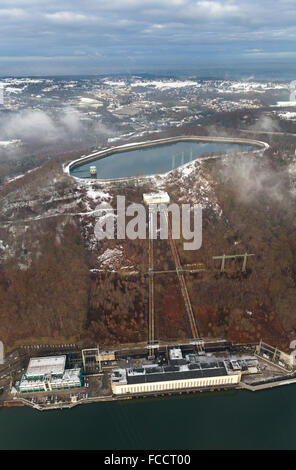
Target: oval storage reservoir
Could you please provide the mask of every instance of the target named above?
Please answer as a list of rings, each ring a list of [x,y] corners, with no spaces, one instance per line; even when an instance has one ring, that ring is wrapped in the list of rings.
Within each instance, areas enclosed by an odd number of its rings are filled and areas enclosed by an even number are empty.
[[[144,176],[156,174],[166,173],[193,160],[205,158],[210,154],[214,156],[227,153],[241,151],[256,150],[269,147],[265,143],[258,141],[245,139],[200,137],[180,137],[176,138],[166,139],[117,147],[98,152],[71,162],[66,169],[72,176],[80,178],[95,178],[105,180],[123,178]]]

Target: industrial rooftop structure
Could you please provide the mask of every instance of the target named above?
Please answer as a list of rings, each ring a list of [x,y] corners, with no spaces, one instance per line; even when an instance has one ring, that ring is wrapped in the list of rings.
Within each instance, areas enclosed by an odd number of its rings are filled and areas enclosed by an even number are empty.
[[[114,394],[135,393],[147,392],[152,391],[203,387],[236,384],[240,382],[242,373],[258,373],[258,362],[256,358],[246,358],[242,359],[232,358],[221,358],[202,356],[198,354],[188,354],[184,356],[180,348],[174,348],[169,351],[169,365],[163,365],[155,363],[142,365],[142,367],[117,369],[113,370],[111,378],[112,382],[112,389]]]
[[[74,388],[82,386],[82,377],[80,368],[69,369],[65,369],[66,363],[66,355],[55,356],[31,358],[26,372],[22,377],[19,384],[19,389],[20,393],[25,393],[58,390]]]
[[[34,378],[41,377],[47,374],[57,375],[63,375],[65,369],[66,359],[66,355],[58,356],[41,357],[31,358],[28,367],[26,374],[27,378]]]

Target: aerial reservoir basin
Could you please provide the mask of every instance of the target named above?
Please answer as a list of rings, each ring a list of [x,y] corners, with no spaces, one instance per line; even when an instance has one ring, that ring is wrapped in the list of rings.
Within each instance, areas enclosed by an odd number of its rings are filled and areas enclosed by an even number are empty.
[[[96,171],[96,178],[101,179],[110,179],[131,177],[165,173],[196,159],[201,159],[211,155],[216,155],[239,151],[239,152],[258,149],[261,143],[253,141],[244,143],[236,142],[234,138],[234,141],[220,142],[221,141],[191,140],[176,140],[172,142],[155,143],[151,142],[142,147],[138,146],[132,147],[119,148],[92,156],[91,158],[83,159],[73,162],[70,166],[70,175],[80,178],[91,178],[90,167],[95,167]]]

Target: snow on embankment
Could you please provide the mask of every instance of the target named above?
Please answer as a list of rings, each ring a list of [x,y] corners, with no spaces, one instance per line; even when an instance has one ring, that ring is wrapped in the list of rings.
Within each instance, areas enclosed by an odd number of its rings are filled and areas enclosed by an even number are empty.
[[[122,246],[111,249],[109,248],[104,251],[103,254],[98,257],[98,262],[100,266],[105,268],[108,267],[109,269],[113,269],[115,270],[121,267],[123,260],[123,255]]]
[[[178,197],[178,204],[199,204],[204,209],[210,209],[216,216],[221,217],[222,213],[222,210],[217,199],[213,183],[209,175],[205,170],[205,163],[207,159],[202,160],[196,160],[186,164],[168,173],[160,186],[166,183],[168,191],[170,185],[175,186],[177,185]],[[213,160],[215,157],[211,157]]]

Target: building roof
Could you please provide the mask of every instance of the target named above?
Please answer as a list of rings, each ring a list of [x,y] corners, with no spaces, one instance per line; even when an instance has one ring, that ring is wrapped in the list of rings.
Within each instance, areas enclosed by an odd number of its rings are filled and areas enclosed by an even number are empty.
[[[118,369],[113,371],[112,378],[114,382],[123,382],[125,381],[129,384],[178,380],[196,378],[201,378],[221,376],[227,376],[228,372],[223,361],[215,362],[205,362],[182,365],[178,365],[160,366],[152,363],[150,367],[146,367],[134,369],[126,368],[128,369]]]
[[[66,360],[66,354],[61,356],[55,356],[41,357],[31,358],[28,367],[26,374],[28,378],[40,377],[48,374],[57,375],[61,375],[64,373]]]
[[[212,369],[181,370],[171,371],[162,371],[151,373],[147,373],[141,376],[139,375],[137,376],[127,375],[127,381],[129,384],[157,382],[164,381],[184,380],[188,379],[213,377],[224,376],[228,375],[224,366],[220,368]]]
[[[227,358],[215,357],[206,357],[195,354],[188,354],[182,359],[182,352],[181,348],[172,348],[169,354],[170,358],[169,365],[162,365],[155,363],[146,364],[136,368],[113,369],[111,377],[113,384],[135,384],[156,382],[165,381],[183,380],[197,378],[205,378],[227,376],[240,374],[249,370],[249,368],[258,365],[258,360],[244,356]]]
[[[178,360],[183,359],[183,357],[182,353],[181,348],[172,348],[171,350],[170,348],[169,355],[171,360]]]
[[[22,390],[34,389],[38,388],[42,389],[44,386],[44,380],[48,381],[53,387],[65,387],[73,385],[80,382],[80,378],[81,368],[77,368],[73,369],[66,369],[61,377],[53,376],[49,376],[46,378],[39,379],[41,378],[27,378],[25,374],[21,380],[19,385],[19,389]]]
[[[160,192],[156,193],[144,193],[143,196],[143,201],[147,204],[153,204],[168,203],[170,202],[170,198],[167,192]]]
[[[52,385],[58,385],[65,386],[74,382],[80,382],[80,376],[81,370],[80,368],[76,368],[74,369],[66,369],[62,377],[51,377],[50,381]]]

